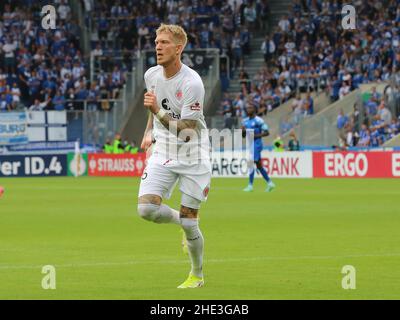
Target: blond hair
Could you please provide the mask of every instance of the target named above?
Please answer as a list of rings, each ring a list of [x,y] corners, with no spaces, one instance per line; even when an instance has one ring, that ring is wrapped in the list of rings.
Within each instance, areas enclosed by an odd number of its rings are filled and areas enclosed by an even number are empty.
[[[182,44],[184,49],[187,43],[187,35],[185,31],[182,27],[178,25],[166,24],[162,23],[156,31],[156,35],[158,35],[163,32],[168,32],[172,34],[175,43],[178,44]]]

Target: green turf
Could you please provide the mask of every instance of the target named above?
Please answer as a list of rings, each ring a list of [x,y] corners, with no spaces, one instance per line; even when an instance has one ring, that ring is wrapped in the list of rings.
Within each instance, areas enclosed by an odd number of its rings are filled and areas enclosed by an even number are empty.
[[[244,179],[213,179],[209,200],[201,209],[201,226],[205,239],[205,288],[193,290],[181,290],[175,289],[185,278],[189,270],[188,256],[182,255],[180,245],[181,235],[176,225],[158,225],[141,220],[135,212],[139,179],[117,178],[29,178],[1,179],[0,183],[7,190],[0,200],[0,299],[292,299],[400,299],[400,180],[360,179],[276,180],[277,189],[271,194],[265,193],[263,180],[256,180],[255,192],[247,194],[240,191],[248,182]],[[43,265],[54,265],[56,269],[57,290],[45,290],[41,287]],[[344,290],[341,286],[342,277],[341,270],[344,265],[353,265],[356,269],[356,290]],[[173,197],[168,203],[176,207],[179,202],[179,193],[175,192]]]

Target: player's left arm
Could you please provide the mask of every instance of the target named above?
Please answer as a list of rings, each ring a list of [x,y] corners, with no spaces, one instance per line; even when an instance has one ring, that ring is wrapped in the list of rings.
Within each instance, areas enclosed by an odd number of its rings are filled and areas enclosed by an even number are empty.
[[[261,133],[256,134],[255,133],[254,138],[259,138],[264,137],[269,135],[269,129],[267,124],[262,120],[261,129]]]

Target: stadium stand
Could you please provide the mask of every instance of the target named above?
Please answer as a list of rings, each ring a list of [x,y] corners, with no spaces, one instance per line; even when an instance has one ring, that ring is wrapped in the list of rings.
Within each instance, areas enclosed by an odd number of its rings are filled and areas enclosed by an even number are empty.
[[[309,98],[305,99],[306,93],[311,93],[316,100],[316,93],[322,92],[329,95],[331,102],[341,99],[364,83],[389,81],[391,75],[400,71],[399,30],[400,13],[396,1],[387,1],[383,4],[370,1],[356,1],[357,17],[357,33],[341,28],[341,1],[292,1],[291,11],[280,19],[271,32],[267,34],[262,45],[265,63],[259,65],[259,70],[252,79],[246,79],[241,91],[233,94],[236,99],[239,93],[242,107],[249,101],[260,108],[260,115],[265,114],[265,109],[271,111],[292,97],[296,97],[293,101],[293,108],[286,117],[282,114],[281,119],[287,118],[282,124],[284,128],[279,133],[283,134],[298,124],[299,119],[314,113],[310,109]],[[228,109],[226,96],[222,103]],[[235,113],[243,116],[244,110]],[[297,94],[302,93],[302,98]]]
[[[87,89],[87,67],[80,45],[80,25],[71,15],[71,9],[66,0],[59,1],[56,9],[59,17],[57,29],[45,32],[40,26],[41,20],[40,13],[41,6],[37,3],[27,0],[2,2],[2,15],[0,25],[0,35],[1,50],[0,73],[1,109],[10,111],[27,109],[34,110],[51,110],[78,109],[83,106],[75,101],[86,99],[91,91]]]
[[[40,5],[30,0],[2,1],[0,28],[0,111],[27,110],[66,110],[111,111],[116,101],[130,100],[124,89],[129,84],[130,74],[138,63],[138,58],[145,50],[154,50],[154,32],[160,22],[179,23],[188,31],[188,50],[208,50],[214,48],[220,53],[220,82],[224,95],[216,115],[223,118],[222,127],[236,128],[245,113],[246,103],[250,102],[257,107],[259,116],[265,116],[273,134],[268,141],[278,135],[287,135],[290,130],[318,114],[331,104],[345,98],[366,83],[386,83],[400,71],[400,37],[399,33],[400,13],[397,0],[379,1],[356,1],[357,17],[357,32],[341,29],[341,1],[274,0],[250,1],[187,0],[169,1],[110,0],[54,1],[58,15],[57,29],[44,32],[41,28]],[[371,133],[377,136],[372,145],[382,145],[397,133],[396,125],[385,122],[385,130],[375,113],[381,101],[365,98],[359,108],[374,111],[362,117]],[[342,131],[351,131],[354,136],[360,135],[360,125],[346,124]],[[91,30],[89,47],[85,48],[82,39],[84,26]],[[74,16],[72,4],[78,4],[85,8],[85,17]],[[395,108],[389,108],[392,120],[397,119],[400,111]],[[358,98],[347,99],[353,105]],[[341,132],[341,140],[345,141],[345,132]],[[355,115],[345,114],[351,120]],[[218,120],[210,123],[218,126]]]

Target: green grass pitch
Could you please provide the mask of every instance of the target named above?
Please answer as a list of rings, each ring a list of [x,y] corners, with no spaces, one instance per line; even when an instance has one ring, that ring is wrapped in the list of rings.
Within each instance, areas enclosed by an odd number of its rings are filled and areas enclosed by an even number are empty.
[[[208,202],[202,206],[200,223],[205,239],[205,287],[194,290],[180,290],[175,288],[186,278],[190,267],[188,257],[181,252],[181,235],[176,225],[157,225],[140,219],[136,213],[139,178],[86,178],[26,178],[2,179],[0,183],[6,190],[0,201],[0,299],[400,299],[400,180],[368,179],[332,179],[302,180],[276,179],[277,190],[269,194],[264,192],[265,186],[262,180],[256,180],[254,193],[246,194],[241,191],[248,179],[213,179]],[[56,290],[44,290],[41,286],[43,265],[53,265],[56,269]],[[344,265],[353,265],[356,269],[356,290],[344,290],[341,285],[344,276],[341,272]],[[175,190],[173,197],[167,203],[176,208],[179,203],[179,191]]]

